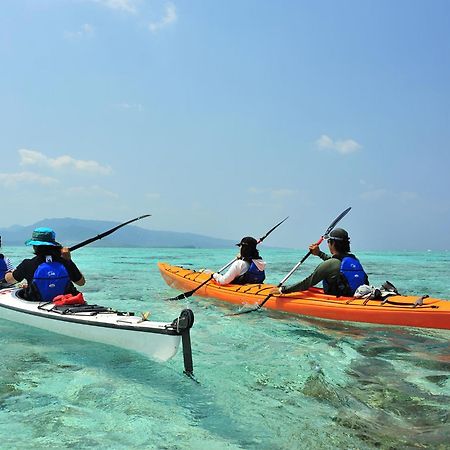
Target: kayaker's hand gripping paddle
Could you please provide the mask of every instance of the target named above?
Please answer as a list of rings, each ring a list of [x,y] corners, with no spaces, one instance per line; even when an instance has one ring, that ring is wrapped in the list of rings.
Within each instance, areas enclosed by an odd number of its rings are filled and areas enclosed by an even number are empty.
[[[338,216],[330,225],[325,232],[321,237],[316,243],[316,245],[320,245],[324,239],[328,239],[329,234],[346,214],[350,211],[351,207],[349,207]],[[311,251],[308,252],[277,285],[277,288],[281,287],[283,284],[298,268],[311,254]],[[263,301],[254,308],[249,310],[241,311],[236,313],[230,314],[226,315],[237,315],[249,313],[254,311],[258,311],[274,294],[269,294]]]
[[[213,279],[213,273],[212,275],[208,278],[198,286],[192,290],[184,293],[182,293],[177,296],[172,298],[166,299],[166,301],[174,301],[183,299],[191,296],[199,289]],[[257,241],[257,244],[261,243],[261,242],[279,226],[289,218],[287,217],[272,228],[262,237]],[[217,271],[219,273],[226,269],[239,258],[235,258]]]

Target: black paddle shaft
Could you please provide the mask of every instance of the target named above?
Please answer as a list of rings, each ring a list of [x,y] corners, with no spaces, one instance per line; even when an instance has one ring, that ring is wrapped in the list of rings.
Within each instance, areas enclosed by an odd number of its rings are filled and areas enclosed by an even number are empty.
[[[109,230],[106,231],[94,237],[88,239],[69,248],[69,251],[73,251],[89,244],[111,234],[122,227],[131,223],[142,219],[148,217],[150,217],[150,214],[145,214],[147,215],[140,216],[118,225]]]

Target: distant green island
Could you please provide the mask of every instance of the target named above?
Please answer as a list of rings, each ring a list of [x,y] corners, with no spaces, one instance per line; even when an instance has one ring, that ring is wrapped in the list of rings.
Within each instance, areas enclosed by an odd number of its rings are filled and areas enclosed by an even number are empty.
[[[187,233],[145,229],[135,225],[127,225],[108,236],[91,244],[95,246],[108,247],[138,247],[169,248],[225,248],[234,245],[234,241],[210,237],[191,233]],[[38,227],[49,227],[55,229],[57,241],[66,246],[70,246],[99,234],[119,224],[119,222],[76,219],[72,218],[54,218],[52,219],[44,219],[28,226],[15,225],[5,228],[0,228],[0,234],[3,246],[11,246],[24,245],[25,240],[30,238],[33,230]]]

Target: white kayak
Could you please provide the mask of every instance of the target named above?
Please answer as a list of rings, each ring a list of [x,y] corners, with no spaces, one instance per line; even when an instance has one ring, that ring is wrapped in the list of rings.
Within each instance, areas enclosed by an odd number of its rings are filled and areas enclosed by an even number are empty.
[[[192,364],[189,332],[194,320],[192,310],[183,310],[178,318],[169,323],[149,321],[132,313],[116,311],[109,308],[96,305],[75,305],[57,306],[53,303],[43,303],[26,301],[18,296],[19,289],[0,289],[0,318],[56,333],[90,341],[106,344],[137,352],[157,361],[167,361],[177,353],[181,338],[183,338],[183,348],[185,364],[185,372],[192,375]]]

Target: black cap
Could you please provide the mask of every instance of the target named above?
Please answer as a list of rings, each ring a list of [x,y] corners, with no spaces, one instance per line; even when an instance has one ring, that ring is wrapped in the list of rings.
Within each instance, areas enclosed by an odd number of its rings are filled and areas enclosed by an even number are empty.
[[[330,232],[328,239],[330,240],[349,241],[349,237],[347,231],[341,228],[336,228]]]
[[[241,239],[241,241],[235,246],[243,246],[256,247],[258,243],[256,239],[252,237],[248,236]]]

